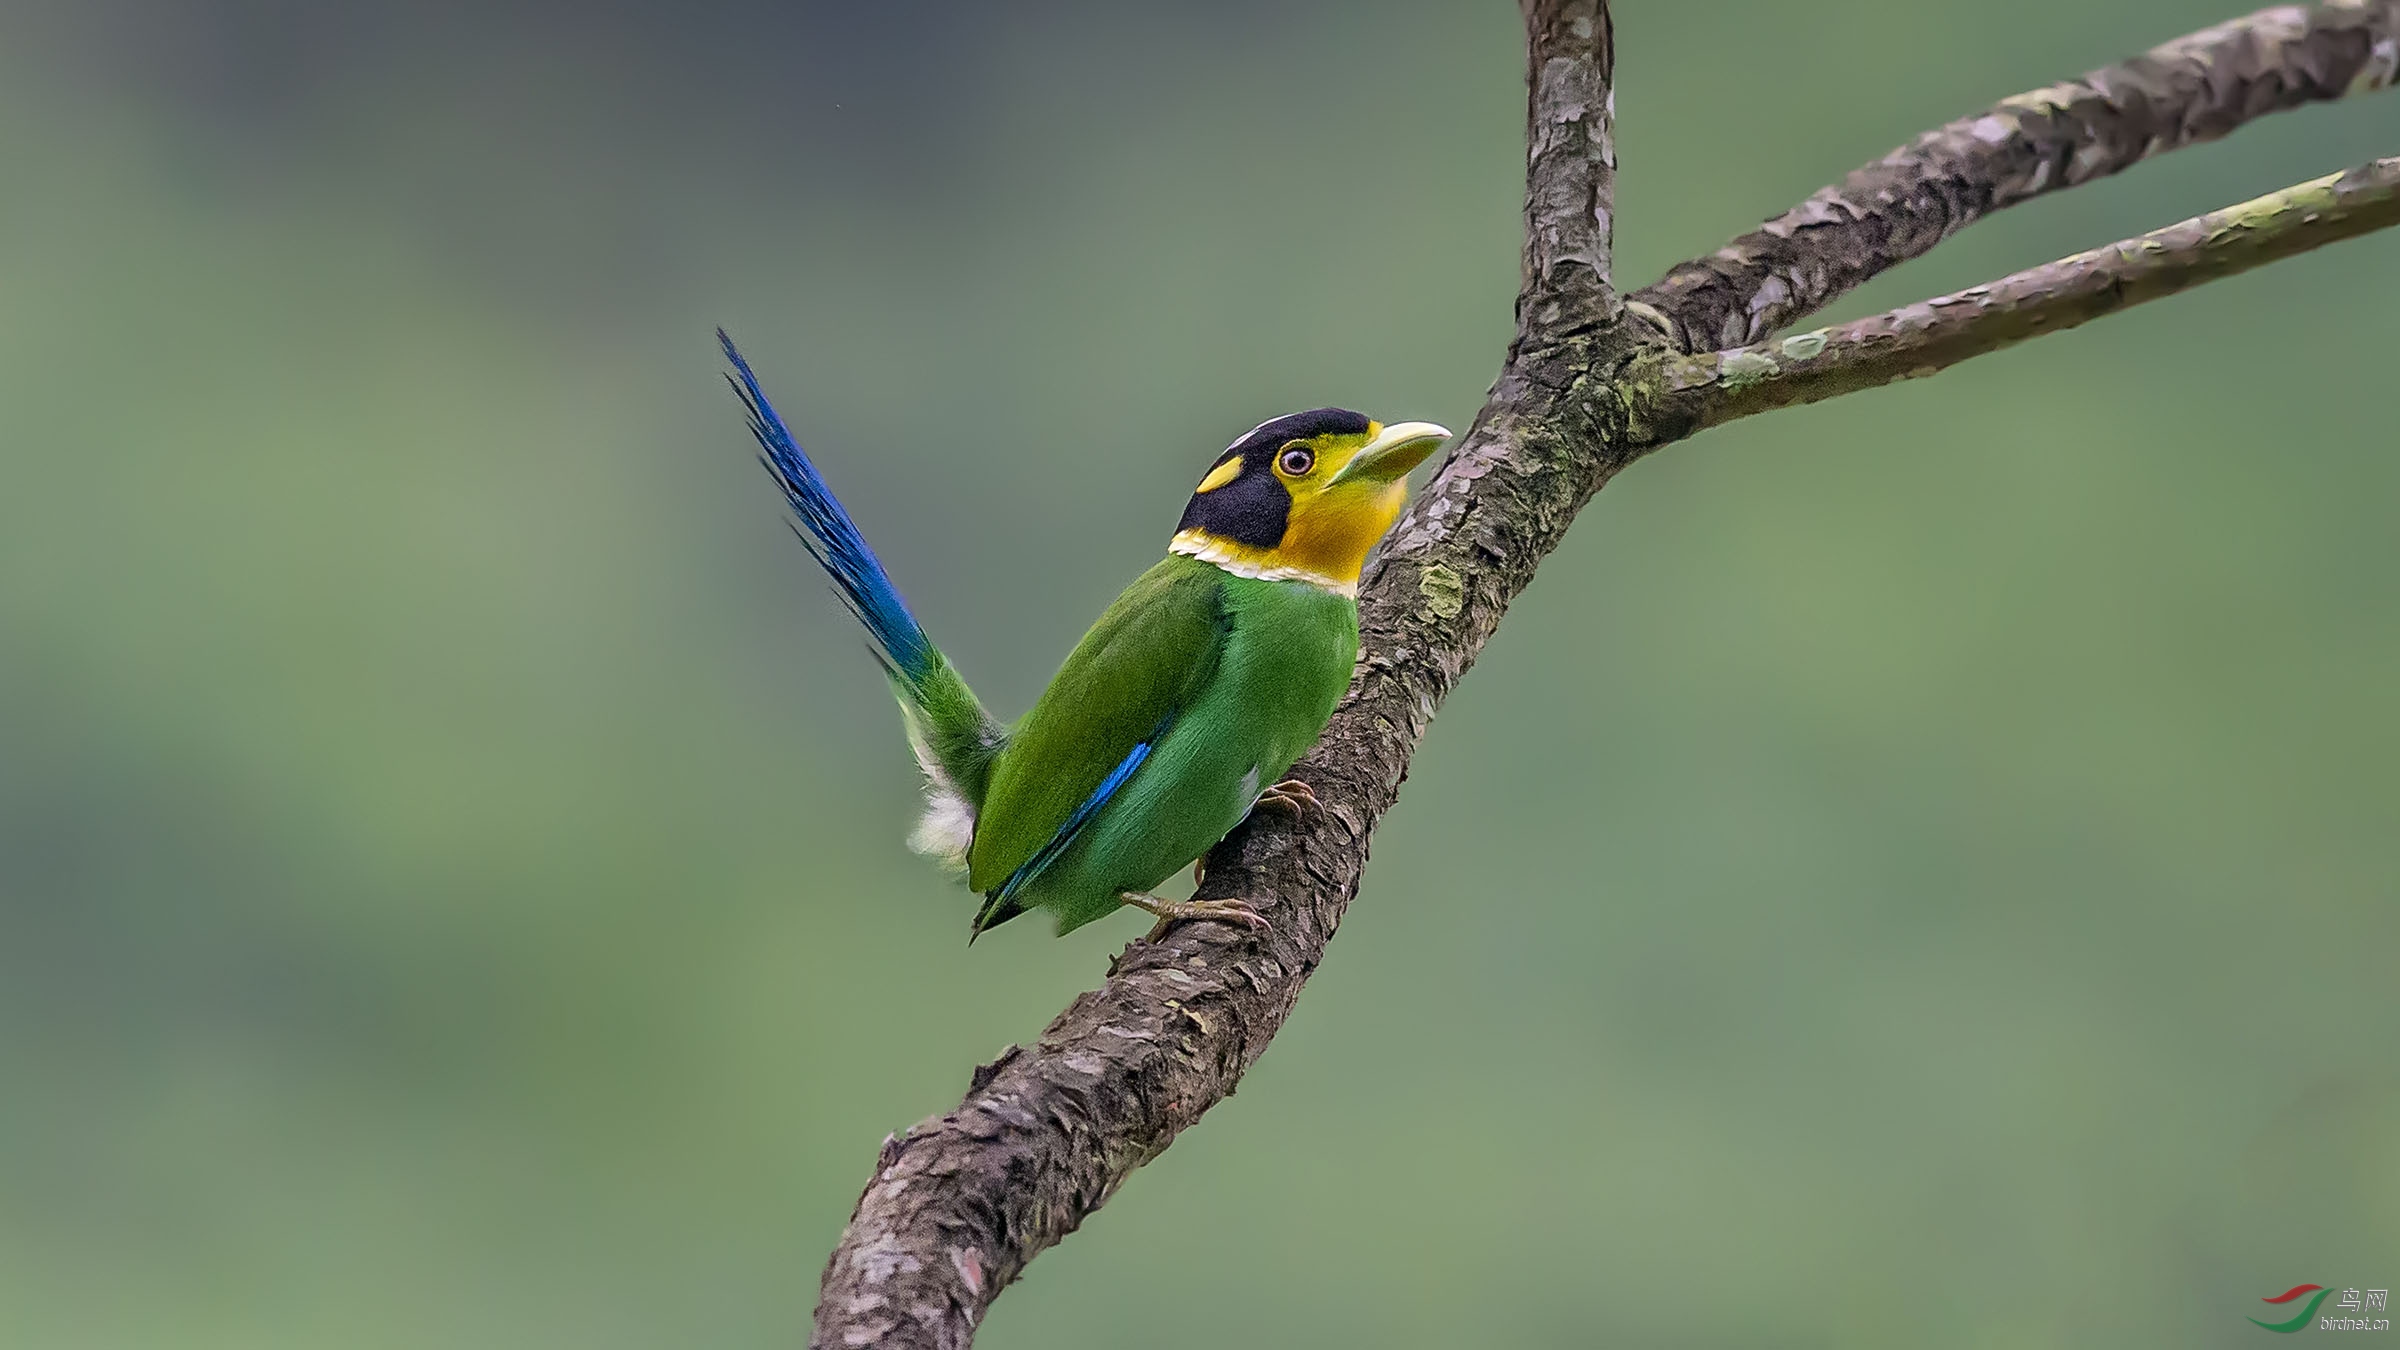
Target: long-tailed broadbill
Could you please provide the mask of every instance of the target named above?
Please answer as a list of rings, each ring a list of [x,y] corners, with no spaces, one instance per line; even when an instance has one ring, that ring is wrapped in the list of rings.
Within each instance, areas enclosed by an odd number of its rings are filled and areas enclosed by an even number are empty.
[[[995,721],[921,627],[840,502],[785,426],[734,343],[718,334],[764,461],[797,517],[797,532],[867,633],[901,706],[906,733],[925,777],[928,808],[910,843],[956,870],[983,899],[972,934],[1036,908],[1051,911],[1060,934],[1130,905],[1159,916],[1154,936],[1181,920],[1215,920],[1264,928],[1256,908],[1242,900],[1168,900],[1152,893],[1260,807],[1305,812],[1316,805],[1307,784],[1283,776],[1318,738],[1348,684],[1358,649],[1356,589],[1364,558],[1400,515],[1409,475],[1450,433],[1428,422],[1385,423],[1331,407],[1273,418],[1244,433],[1214,458],[1185,507],[1163,558],[1124,589],[1075,647],[1029,712],[1011,728]]]

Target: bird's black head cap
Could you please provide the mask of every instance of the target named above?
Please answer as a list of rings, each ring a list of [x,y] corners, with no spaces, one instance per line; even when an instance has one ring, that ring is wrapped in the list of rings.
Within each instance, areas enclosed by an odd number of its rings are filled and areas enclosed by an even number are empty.
[[[1367,435],[1372,421],[1362,413],[1340,408],[1322,408],[1273,418],[1245,433],[1216,458],[1200,489],[1193,495],[1177,527],[1178,531],[1198,530],[1221,539],[1259,548],[1273,548],[1282,541],[1288,524],[1292,495],[1272,469],[1276,453],[1286,444],[1333,435]],[[1227,476],[1226,465],[1238,460],[1238,466]]]

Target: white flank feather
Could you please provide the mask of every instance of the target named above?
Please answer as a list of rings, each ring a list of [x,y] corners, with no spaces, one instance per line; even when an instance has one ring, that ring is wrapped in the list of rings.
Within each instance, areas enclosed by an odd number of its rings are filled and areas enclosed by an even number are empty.
[[[961,874],[967,870],[969,849],[974,835],[975,812],[963,796],[942,779],[930,778],[926,785],[927,801],[926,810],[909,836],[909,845],[914,851],[932,858],[946,870]]]
[[[968,870],[968,855],[976,824],[976,811],[933,757],[914,715],[905,715],[908,738],[923,773],[927,807],[907,839],[910,849],[933,860],[946,871],[962,875]]]

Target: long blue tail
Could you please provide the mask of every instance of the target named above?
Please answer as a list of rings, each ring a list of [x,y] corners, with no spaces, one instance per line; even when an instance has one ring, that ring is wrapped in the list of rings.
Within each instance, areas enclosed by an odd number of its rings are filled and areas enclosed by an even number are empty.
[[[868,631],[879,657],[899,679],[914,683],[928,672],[940,656],[847,512],[776,413],[751,368],[728,335],[720,328],[716,334],[734,372],[726,378],[746,408],[750,431],[761,448],[761,462],[776,479],[796,518],[794,531],[822,565],[844,603]]]
[[[722,328],[716,334],[734,373],[727,380],[743,403],[764,464],[777,481],[796,518],[795,532],[823,567],[845,605],[864,626],[902,704],[912,745],[928,776],[932,807],[912,842],[923,852],[961,860],[986,788],[991,761],[1006,739],[1002,731],[924,632],[857,527],[771,405],[753,371]]]

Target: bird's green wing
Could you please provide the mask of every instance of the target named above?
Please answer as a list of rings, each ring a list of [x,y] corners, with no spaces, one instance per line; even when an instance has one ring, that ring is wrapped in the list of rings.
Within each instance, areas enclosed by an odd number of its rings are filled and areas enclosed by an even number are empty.
[[[969,885],[977,892],[994,895],[1056,855],[1129,778],[1157,740],[1213,677],[1228,631],[1220,569],[1189,557],[1170,556],[1127,587],[1078,644],[996,759],[969,855]],[[979,929],[1008,916],[1006,902],[997,898],[978,925]]]

